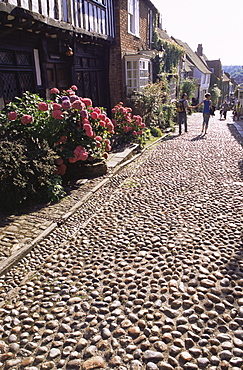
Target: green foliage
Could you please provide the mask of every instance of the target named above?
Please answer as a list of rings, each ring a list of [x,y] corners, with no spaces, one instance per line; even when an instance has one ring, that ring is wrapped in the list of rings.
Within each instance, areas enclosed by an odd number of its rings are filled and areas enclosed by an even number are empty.
[[[211,98],[213,105],[217,106],[218,104],[219,98],[221,95],[221,91],[217,85],[215,84],[210,90]]]
[[[191,78],[186,78],[182,80],[181,79],[180,88],[180,95],[183,95],[181,94],[186,93],[188,97],[189,100],[191,100],[194,95],[194,93],[196,90],[198,85],[195,79]]]
[[[153,127],[151,126],[159,127],[163,130],[171,126],[175,113],[175,106],[169,102],[169,89],[167,79],[163,79],[165,80],[156,83],[145,86],[140,92],[136,92],[133,99],[132,104],[134,111],[142,116],[147,127]]]
[[[53,174],[56,155],[49,147],[47,143],[38,141],[30,137],[26,137],[20,138],[14,141],[9,141],[7,137],[2,136],[0,140],[0,200],[1,198],[0,208],[6,210],[12,210],[32,204],[41,203],[59,199],[64,195],[63,188],[58,194],[55,189],[55,194],[50,188],[55,178]]]
[[[151,135],[155,137],[162,137],[162,132],[160,128],[158,127],[153,127],[153,125],[150,129]]]
[[[184,54],[185,52],[184,48],[179,45],[176,43],[170,40],[164,40],[160,38],[157,32],[154,32],[153,37],[153,45],[155,49],[159,51],[163,49],[164,51],[163,59],[162,62],[158,56],[155,58],[156,70],[157,74],[159,74],[163,72],[168,73],[177,73],[177,67],[179,62],[181,58]]]

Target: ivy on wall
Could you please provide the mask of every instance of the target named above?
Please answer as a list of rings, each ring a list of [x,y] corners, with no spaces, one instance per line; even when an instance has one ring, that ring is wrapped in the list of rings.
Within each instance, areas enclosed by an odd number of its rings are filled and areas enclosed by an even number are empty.
[[[153,45],[155,49],[159,51],[164,50],[163,58],[162,59],[157,55],[154,60],[155,74],[160,75],[158,74],[164,73],[173,74],[177,73],[177,70],[178,64],[181,58],[184,54],[185,52],[184,48],[174,42],[169,40],[165,40],[161,39],[156,31],[154,31],[153,38]]]

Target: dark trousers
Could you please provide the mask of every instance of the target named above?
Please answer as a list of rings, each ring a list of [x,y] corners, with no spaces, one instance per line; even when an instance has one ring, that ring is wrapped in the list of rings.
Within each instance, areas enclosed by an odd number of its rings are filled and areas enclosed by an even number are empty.
[[[185,132],[187,132],[187,117],[186,112],[181,112],[179,113],[178,114],[178,118],[179,130],[179,134],[181,134],[182,130],[182,125],[184,122],[185,127],[184,125]]]

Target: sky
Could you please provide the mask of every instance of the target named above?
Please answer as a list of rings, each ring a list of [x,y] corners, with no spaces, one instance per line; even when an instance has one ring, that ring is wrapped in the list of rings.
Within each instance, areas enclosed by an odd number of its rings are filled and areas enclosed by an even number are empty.
[[[160,12],[162,16],[162,28],[167,31],[168,35],[187,43],[192,50],[196,52],[198,44],[202,44],[203,48],[203,52],[209,60],[221,60],[222,65],[238,65],[243,66],[243,0],[232,0],[234,1],[218,0],[201,1],[195,0],[150,0]]]

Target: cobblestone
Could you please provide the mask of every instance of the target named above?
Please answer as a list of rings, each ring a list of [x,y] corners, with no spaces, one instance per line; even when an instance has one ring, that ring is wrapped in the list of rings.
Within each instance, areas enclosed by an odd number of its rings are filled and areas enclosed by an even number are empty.
[[[208,134],[203,137],[199,135],[201,127],[201,114],[195,114],[189,118],[189,134],[173,135],[145,152],[115,175],[62,224],[40,242],[23,258],[6,273],[0,277],[0,368],[13,370],[28,369],[106,369],[116,368],[120,370],[187,369],[238,369],[242,368],[243,334],[242,326],[243,284],[242,242],[243,194],[242,140],[230,121],[221,121],[216,117],[211,120]],[[9,218],[15,223],[8,222],[10,229],[1,240],[13,235],[13,245],[17,239],[12,228],[25,223],[23,215]],[[75,203],[80,195],[95,184],[88,183],[67,200]],[[39,215],[30,215],[30,226],[39,221]]]

